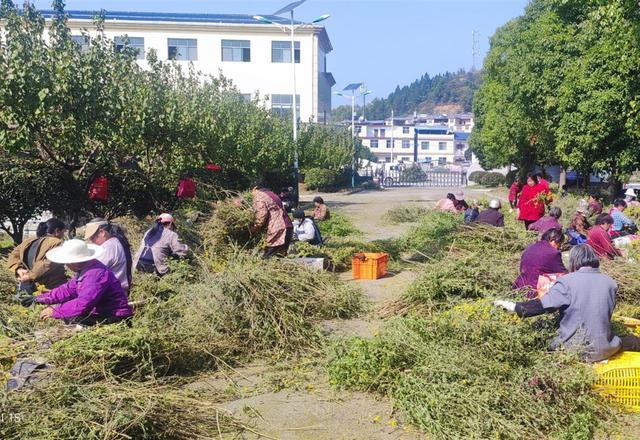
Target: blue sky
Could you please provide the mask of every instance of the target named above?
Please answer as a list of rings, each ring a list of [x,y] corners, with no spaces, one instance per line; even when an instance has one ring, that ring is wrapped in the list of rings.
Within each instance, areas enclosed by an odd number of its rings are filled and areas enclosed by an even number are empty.
[[[496,29],[510,19],[522,14],[528,0],[309,0],[297,10],[296,19],[309,21],[325,13],[331,14],[331,18],[324,22],[335,50],[328,56],[328,68],[337,80],[336,91],[351,82],[364,81],[373,92],[373,96],[385,97],[399,85],[406,85],[427,72],[431,75],[471,67],[472,31],[477,30],[480,34],[481,59],[487,51],[490,37]],[[220,0],[67,0],[67,9],[100,10],[224,13],[264,14],[272,13],[292,0],[273,1],[269,0]],[[40,8],[50,8],[50,0],[35,0],[35,4]],[[336,98],[334,104],[341,104]]]

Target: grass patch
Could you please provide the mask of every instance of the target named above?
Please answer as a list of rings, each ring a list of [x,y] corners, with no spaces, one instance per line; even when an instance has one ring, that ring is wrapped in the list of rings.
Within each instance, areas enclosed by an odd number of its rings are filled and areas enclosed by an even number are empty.
[[[419,206],[405,206],[394,208],[386,212],[383,216],[383,221],[391,224],[408,223],[416,223],[421,221],[430,211],[428,208]]]
[[[362,232],[358,229],[348,217],[340,213],[336,213],[332,211],[330,219],[317,222],[317,224],[324,239],[325,238],[345,237],[354,236],[361,236]]]
[[[461,303],[451,309],[432,313],[429,319],[397,318],[390,321],[378,336],[371,339],[353,338],[338,342],[332,348],[328,370],[331,382],[338,387],[364,391],[371,391],[390,396],[411,422],[436,439],[462,438],[590,438],[595,429],[607,420],[609,415],[603,403],[591,389],[593,370],[568,353],[547,353],[548,342],[555,330],[552,320],[546,318],[523,320],[495,309],[488,300]]]

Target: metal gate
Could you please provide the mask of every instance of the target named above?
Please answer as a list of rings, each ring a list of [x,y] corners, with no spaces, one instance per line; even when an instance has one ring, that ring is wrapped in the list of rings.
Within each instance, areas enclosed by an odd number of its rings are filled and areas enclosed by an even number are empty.
[[[466,171],[434,170],[425,169],[417,167],[398,168],[390,170],[366,170],[362,174],[372,178],[386,187],[458,187],[467,185]]]

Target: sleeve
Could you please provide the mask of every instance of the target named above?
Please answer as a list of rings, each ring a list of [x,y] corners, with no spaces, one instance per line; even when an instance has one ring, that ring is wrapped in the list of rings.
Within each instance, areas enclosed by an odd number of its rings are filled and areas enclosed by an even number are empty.
[[[632,226],[635,225],[634,221],[629,218],[621,212],[619,213],[620,219],[624,225]]]
[[[169,244],[173,255],[177,255],[182,257],[186,255],[189,249],[187,245],[181,242],[178,235],[175,233],[173,233]]]
[[[562,254],[559,252],[557,252],[551,264],[551,266],[546,273],[568,273],[568,270],[566,268],[562,259]]]
[[[545,309],[542,304],[540,299],[534,299],[529,301],[516,303],[515,311],[518,316],[522,318],[537,316],[554,310],[552,309]]]
[[[498,227],[504,227],[504,217],[502,214],[498,219],[496,224],[497,224]]]
[[[106,290],[109,281],[108,270],[94,270],[88,272],[83,280],[76,289],[76,297],[63,303],[59,306],[55,308],[52,316],[57,319],[61,319],[87,315],[90,313],[99,301]]]
[[[298,231],[302,230],[302,233],[298,233],[298,239],[301,241],[310,241],[314,239],[315,235],[315,229],[313,223],[307,220],[302,223],[301,227]]]
[[[7,259],[7,266],[10,271],[11,270],[15,276],[18,269],[26,269],[20,257],[20,255],[22,244],[14,248],[9,255]]]
[[[269,213],[267,206],[264,202],[258,200],[254,202],[253,207],[255,214],[255,221],[254,226],[257,228],[264,226],[268,219]]]
[[[70,300],[76,297],[77,289],[77,279],[78,278],[74,277],[66,283],[58,287],[51,290],[50,292],[37,296],[35,300],[37,303],[49,305],[54,304],[60,304]]]
[[[567,287],[563,282],[561,278],[553,285],[547,294],[543,296],[540,300],[542,305],[544,309],[552,309],[557,310],[569,306],[571,302],[571,295]]]

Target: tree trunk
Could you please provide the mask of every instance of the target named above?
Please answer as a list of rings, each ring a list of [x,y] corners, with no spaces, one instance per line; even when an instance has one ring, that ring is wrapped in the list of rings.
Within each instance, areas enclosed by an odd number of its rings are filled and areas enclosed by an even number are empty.
[[[16,245],[19,245],[23,240],[25,222],[16,221],[10,220],[12,231],[10,232],[7,231]]]
[[[618,197],[622,190],[622,183],[619,179],[615,177],[611,177],[609,180],[609,185],[607,189],[609,200],[612,201],[618,198]]]
[[[563,186],[565,186],[567,182],[567,173],[565,168],[561,166],[559,178],[559,182],[558,182],[560,190],[562,190]]]
[[[589,173],[588,171],[583,174],[583,189],[586,191],[588,191],[590,183],[590,171]]]

